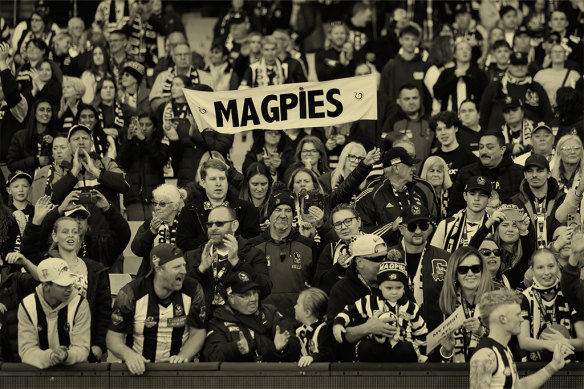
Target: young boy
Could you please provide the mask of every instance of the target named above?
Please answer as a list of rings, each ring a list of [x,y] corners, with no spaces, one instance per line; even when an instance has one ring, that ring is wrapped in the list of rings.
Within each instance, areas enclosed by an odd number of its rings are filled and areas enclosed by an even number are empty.
[[[18,223],[21,236],[24,231],[25,226],[29,219],[34,216],[34,206],[27,200],[32,183],[32,177],[27,173],[17,170],[9,175],[7,182],[7,191],[10,197],[10,200],[8,206]]]
[[[409,282],[405,263],[389,261],[380,265],[377,277],[379,291],[366,296],[348,306],[335,318],[333,326],[333,334],[340,343],[345,339],[349,342],[354,343],[361,339],[357,344],[355,351],[358,361],[377,362],[423,362],[427,359],[426,355],[426,336],[428,331],[420,310],[417,304],[406,293]]]
[[[295,307],[295,319],[303,324],[296,329],[296,335],[300,341],[301,349],[301,356],[298,363],[298,367],[305,367],[314,362],[322,362],[331,361],[333,356],[332,346],[326,326],[325,314],[327,309],[328,297],[326,293],[320,289],[312,287],[303,291],[299,294]]]
[[[510,56],[512,52],[511,47],[506,40],[502,39],[494,42],[492,50],[491,58],[491,62],[488,67],[487,71],[487,75],[490,82],[496,81],[500,81],[504,75],[506,71],[509,64]]]

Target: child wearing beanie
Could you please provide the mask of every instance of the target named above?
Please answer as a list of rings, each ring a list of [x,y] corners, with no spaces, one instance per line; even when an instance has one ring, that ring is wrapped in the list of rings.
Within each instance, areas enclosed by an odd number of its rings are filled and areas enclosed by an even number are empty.
[[[347,306],[335,318],[333,326],[333,333],[338,342],[345,340],[356,343],[355,350],[357,360],[364,362],[425,362],[427,358],[426,353],[426,336],[428,331],[420,310],[418,306],[406,291],[408,287],[408,278],[405,264],[400,262],[388,261],[380,265],[377,277],[379,289]]]

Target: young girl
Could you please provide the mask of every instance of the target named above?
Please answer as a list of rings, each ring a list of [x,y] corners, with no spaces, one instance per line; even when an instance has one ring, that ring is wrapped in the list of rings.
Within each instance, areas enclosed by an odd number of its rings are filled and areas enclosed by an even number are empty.
[[[328,297],[326,293],[320,289],[312,287],[303,291],[299,294],[297,302],[295,306],[295,319],[303,324],[296,329],[296,335],[300,341],[301,349],[301,357],[298,363],[298,367],[305,367],[314,362],[323,362],[330,361],[333,355],[332,346],[326,328],[326,318],[324,317],[327,309]]]
[[[8,206],[12,212],[18,224],[21,236],[24,231],[24,229],[30,217],[34,216],[34,207],[28,200],[28,196],[32,183],[32,179],[30,175],[24,172],[17,170],[8,177],[7,187],[7,191],[10,197],[9,205]]]
[[[409,283],[406,267],[404,263],[388,261],[380,265],[377,277],[379,291],[366,296],[346,307],[334,320],[333,333],[338,342],[344,338],[351,342],[356,342],[358,337],[346,331],[348,326],[354,327],[362,324],[374,326],[376,321],[380,320],[388,324],[382,331],[367,330],[368,335],[360,340],[356,346],[356,356],[358,361],[383,362],[426,362],[426,336],[428,331],[420,309],[410,296],[405,293]]]

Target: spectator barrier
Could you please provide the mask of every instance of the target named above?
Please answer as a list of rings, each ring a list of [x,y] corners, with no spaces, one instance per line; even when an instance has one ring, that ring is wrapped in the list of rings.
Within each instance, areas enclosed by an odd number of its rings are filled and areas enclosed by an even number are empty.
[[[6,363],[0,365],[0,387],[14,389],[56,388],[63,389],[119,388],[132,389],[198,387],[209,389],[218,388],[258,389],[289,388],[321,388],[350,389],[384,387],[391,388],[468,388],[468,380],[469,368],[468,364],[435,364],[339,363],[315,363],[306,368],[300,368],[294,363],[211,363],[170,364],[166,363],[147,364],[147,372],[142,376],[134,378],[123,363],[79,364],[68,368],[63,367],[40,370],[24,364]],[[574,363],[567,365],[546,383],[542,388],[584,388],[584,363]],[[545,365],[541,363],[518,363],[518,369],[521,376],[533,373]]]

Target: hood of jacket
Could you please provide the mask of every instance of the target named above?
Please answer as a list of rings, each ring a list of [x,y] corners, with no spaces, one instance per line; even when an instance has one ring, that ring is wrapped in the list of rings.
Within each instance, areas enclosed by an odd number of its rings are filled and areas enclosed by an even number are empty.
[[[42,308],[46,315],[48,316],[56,313],[68,305],[71,300],[76,297],[77,293],[74,288],[68,300],[64,302],[61,302],[58,306],[54,308],[49,305],[45,300],[43,288],[43,284],[39,284],[35,289],[35,291],[39,297],[39,300]]]
[[[550,200],[557,197],[560,193],[560,189],[558,184],[556,180],[552,177],[547,179],[548,188],[546,198]],[[523,179],[520,186],[520,193],[522,194],[531,201],[535,200],[535,196],[532,191],[526,179]]]

